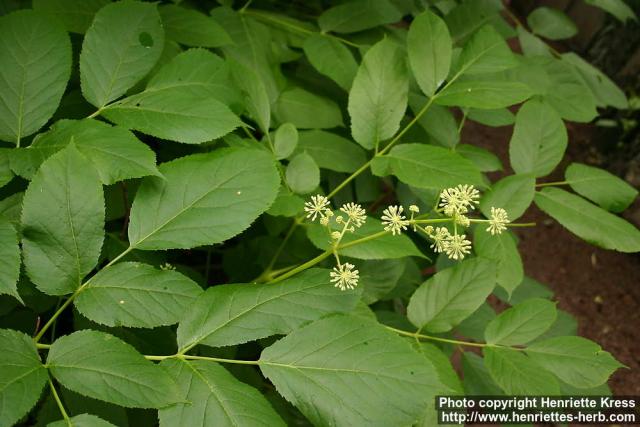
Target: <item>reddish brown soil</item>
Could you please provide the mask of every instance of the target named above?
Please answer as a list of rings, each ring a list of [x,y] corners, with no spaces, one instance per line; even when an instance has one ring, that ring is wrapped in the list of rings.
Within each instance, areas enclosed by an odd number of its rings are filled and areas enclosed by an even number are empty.
[[[527,275],[549,286],[554,292],[559,308],[572,314],[579,321],[579,334],[596,342],[630,368],[618,370],[608,382],[615,395],[640,395],[640,255],[609,251],[594,247],[576,237],[532,204],[521,221],[526,222],[532,221],[538,224],[535,228],[524,228],[516,230],[521,242],[519,246]],[[468,122],[463,132],[462,141],[489,149],[500,157],[505,167],[505,172],[490,177],[496,179],[505,174],[511,174],[508,159],[508,144],[511,134],[511,128],[490,128]],[[588,154],[593,146],[595,133],[592,127],[584,125],[569,125],[570,140],[567,157],[554,173],[543,181],[562,180],[565,167],[572,161],[593,163]],[[640,204],[637,200],[627,215],[636,219]]]

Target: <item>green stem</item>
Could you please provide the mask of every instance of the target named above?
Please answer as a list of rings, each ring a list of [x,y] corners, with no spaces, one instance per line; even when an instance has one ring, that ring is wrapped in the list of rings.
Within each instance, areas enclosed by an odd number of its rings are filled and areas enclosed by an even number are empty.
[[[344,249],[372,240],[376,239],[385,235],[389,233],[388,231],[382,231],[375,233],[356,240],[350,241],[352,242],[347,242],[338,246],[337,249]]]
[[[101,114],[101,113],[103,110],[103,108],[100,108],[85,118],[89,119],[94,118]]]
[[[299,222],[296,217],[291,225],[285,236],[283,240],[277,249],[267,267],[264,272],[269,272],[273,268],[279,257],[289,240],[293,234]]]
[[[524,351],[525,349],[516,347],[504,346],[495,344],[483,343],[470,342],[427,335],[416,332],[415,333],[394,328],[389,326],[384,326],[388,329],[401,335],[407,336],[415,338],[446,343],[450,344],[474,347],[478,347],[482,348],[487,347],[495,347],[504,348],[516,351]]]
[[[254,10],[246,10],[243,8],[240,12],[254,17],[261,20],[277,24],[294,31],[304,34],[316,34],[339,41],[351,47],[360,48],[361,46],[355,43],[335,35],[323,32],[319,32],[311,30],[277,18],[273,16]]]
[[[333,254],[332,250],[327,250],[314,258],[283,274],[266,283],[269,284],[274,284],[293,276],[298,273],[303,271],[317,264]]]
[[[509,223],[505,225],[508,227],[535,227],[537,224],[535,222],[531,222],[529,223]]]
[[[34,338],[34,340],[37,344],[44,334],[54,323],[59,316],[90,283],[95,275],[94,275],[77,289],[56,311],[49,320],[38,333]],[[114,264],[125,256],[134,249],[130,246],[105,266],[104,268],[108,268],[110,266]]]
[[[152,355],[144,355],[145,359],[153,361],[160,361],[173,358],[191,360],[201,360],[222,363],[240,364],[247,365],[257,365],[261,363],[259,361],[243,360],[221,358],[201,356],[190,355],[182,354],[175,354],[173,355],[162,356]]]
[[[70,419],[58,394],[51,378],[52,377],[49,377],[48,381],[53,396],[63,417],[69,427],[73,425]]]
[[[539,183],[534,186],[537,188],[542,187],[553,186],[568,185],[571,183],[568,181],[555,181],[557,182]]]
[[[46,344],[36,343],[36,348],[39,349],[47,350],[50,349],[51,345],[50,344]]]

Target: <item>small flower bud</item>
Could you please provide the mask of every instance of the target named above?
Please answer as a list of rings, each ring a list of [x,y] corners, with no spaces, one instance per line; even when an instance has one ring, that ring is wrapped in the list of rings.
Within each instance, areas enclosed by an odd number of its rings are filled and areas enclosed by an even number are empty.
[[[420,211],[419,207],[416,205],[410,205],[409,207],[409,211],[415,213],[419,213]]]

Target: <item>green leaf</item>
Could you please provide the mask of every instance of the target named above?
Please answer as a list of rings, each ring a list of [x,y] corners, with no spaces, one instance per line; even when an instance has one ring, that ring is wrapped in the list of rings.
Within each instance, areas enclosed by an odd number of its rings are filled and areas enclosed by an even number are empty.
[[[452,42],[446,25],[442,19],[427,10],[415,18],[411,24],[407,37],[407,47],[410,65],[414,76],[423,93],[428,96],[432,96],[444,81],[448,74],[451,62],[452,48]]]
[[[545,176],[552,172],[562,158],[566,149],[568,140],[567,132],[562,120],[556,111],[545,103],[535,100],[530,100],[519,109],[509,147],[509,154],[511,165],[516,173],[533,173],[537,177]]]
[[[162,362],[161,366],[172,376],[180,388],[182,400],[190,403],[179,403],[160,410],[159,414],[160,426],[200,426],[204,427],[233,426],[262,426],[266,427],[286,425],[264,396],[254,388],[241,382],[219,364],[208,361],[189,361],[182,359],[169,359]]]
[[[586,3],[596,7],[598,7],[608,12],[624,23],[629,19],[637,21],[637,17],[634,11],[626,4],[624,0],[585,0]]]
[[[517,396],[524,395],[541,395],[552,396],[560,394],[559,384],[555,377],[549,373],[545,371],[529,357],[525,356],[522,352],[509,349],[492,347],[483,347],[484,361],[485,365],[493,379],[507,395]]]
[[[354,140],[367,149],[374,149],[380,142],[392,137],[398,130],[407,106],[408,88],[408,76],[404,58],[401,51],[395,43],[388,39],[384,39],[370,48],[365,55],[359,68],[349,95],[348,109],[351,120],[351,129]]]
[[[86,396],[131,408],[160,408],[180,401],[180,397],[176,384],[162,368],[148,361],[131,346],[118,338],[108,334],[91,330],[81,330],[57,339],[50,348],[47,359],[47,366],[53,376],[66,388]]]
[[[483,186],[483,182],[480,173],[473,163],[453,151],[444,148],[422,144],[402,144],[395,147],[389,152],[388,156],[392,173],[402,182],[415,187],[439,190],[443,188],[452,187],[462,183],[466,183]]]
[[[280,123],[290,122],[300,129],[311,128],[331,128],[343,126],[342,114],[339,107],[334,101],[305,90],[299,87],[293,87],[283,91],[278,98],[274,106],[274,115]]]
[[[357,72],[358,65],[351,51],[339,41],[322,35],[314,33],[305,40],[303,47],[305,55],[314,68],[320,73],[328,77],[346,91],[350,89],[354,78]]]
[[[11,169],[10,164],[10,155],[18,149],[0,148],[0,187],[2,187],[8,183],[13,179],[14,175]]]
[[[528,15],[527,19],[527,23],[534,33],[546,38],[553,40],[558,40],[573,37],[578,31],[577,27],[569,17],[559,10],[547,7],[539,7]]]
[[[81,414],[76,416],[70,417],[69,422],[65,420],[61,420],[53,423],[48,424],[47,427],[116,427],[111,423],[106,421],[94,415],[88,414]]]
[[[159,8],[160,14],[167,39],[173,40],[186,46],[213,48],[233,43],[222,26],[209,16],[192,9],[188,9],[175,5],[164,5]]]
[[[555,303],[548,300],[537,298],[532,298],[514,306],[504,311],[490,322],[485,330],[485,339],[488,344],[496,344],[508,346],[526,344],[539,336],[549,329],[556,319],[556,312]]]
[[[465,80],[463,81],[457,81],[443,89],[434,99],[437,104],[448,106],[455,106],[482,109],[495,109],[502,108],[517,104],[526,100],[532,95],[531,89],[523,83],[499,80],[493,81],[480,80],[480,81]]]
[[[241,91],[244,101],[245,107],[251,117],[255,120],[262,131],[266,134],[269,132],[271,117],[271,105],[268,93],[264,84],[257,73],[251,69],[236,61],[231,61],[232,75],[234,81]]]
[[[493,262],[477,258],[463,261],[451,268],[446,269],[437,273],[421,285],[412,296],[407,307],[407,315],[410,321],[417,327],[434,333],[445,332],[450,330],[475,311],[492,291],[495,285],[495,267]]]
[[[298,144],[298,132],[295,126],[290,123],[284,123],[275,131],[274,145],[276,158],[280,160],[289,157],[295,150]]]
[[[545,57],[522,58],[522,66],[507,72],[506,79],[515,79],[524,83],[532,89],[533,93],[541,96],[544,102],[553,107],[563,119],[578,122],[590,122],[598,115],[596,100],[591,90],[582,77],[576,67],[566,61]]]
[[[281,185],[277,196],[271,207],[267,210],[267,214],[274,216],[283,216],[292,217],[296,216],[303,211],[305,201],[300,197],[292,193],[285,187]]]
[[[242,101],[240,92],[233,83],[230,70],[231,66],[220,57],[205,49],[190,49],[174,56],[169,62],[162,66],[158,72],[154,74],[147,84],[146,91],[177,88],[200,98],[205,97],[211,97],[230,107],[234,111],[242,109]]]
[[[38,135],[29,147],[16,150],[11,155],[12,168],[20,175],[28,179],[32,178],[40,166],[47,158],[65,148],[73,141],[78,151],[84,155],[97,172],[103,184],[110,184],[127,179],[159,174],[155,164],[155,153],[126,129],[112,126],[100,121],[89,119],[79,121],[67,120],[61,120],[57,122],[46,132]]]
[[[181,350],[196,344],[201,344],[216,347],[234,345],[278,334],[286,334],[304,324],[330,313],[351,311],[359,299],[361,290],[341,291],[330,283],[329,271],[325,269],[310,269],[291,278],[275,284],[243,284],[221,285],[210,288],[199,297],[180,323],[178,329],[178,343]]]
[[[456,75],[471,75],[495,72],[514,67],[519,65],[514,55],[504,39],[496,31],[491,25],[485,25],[476,32],[465,45],[457,61],[458,65]]]
[[[47,381],[47,371],[41,362],[34,341],[24,333],[6,329],[0,329],[0,346],[3,350],[0,354],[0,408],[0,426],[10,426],[16,424],[22,417],[30,411],[39,399],[43,388]]]
[[[31,182],[24,196],[22,216],[22,242],[24,262],[28,275],[40,290],[51,295],[63,295],[75,291],[81,284],[83,279],[97,264],[103,242],[105,210],[102,187],[98,175],[91,167],[87,167],[88,160],[72,145],[55,154],[44,162]]]
[[[482,110],[470,109],[467,114],[467,118],[481,124],[492,127],[499,127],[512,125],[515,121],[515,116],[509,109],[505,108],[490,110]]]
[[[612,249],[624,252],[640,252],[640,231],[628,222],[600,208],[577,196],[557,188],[546,188],[537,193],[534,199],[537,206],[555,219],[570,231],[588,242],[606,249]]]
[[[227,31],[234,44],[221,48],[226,58],[238,63],[242,64],[243,68],[258,76],[264,86],[269,102],[274,101],[281,90],[279,83],[276,79],[282,77],[274,72],[273,46],[279,42],[274,39],[270,28],[251,18],[249,14],[241,13],[228,7],[219,7],[211,10],[211,16]]]
[[[518,40],[521,46],[524,56],[544,56],[551,57],[552,54],[548,45],[536,36],[529,32],[524,27],[518,26],[517,30],[518,36]]]
[[[143,92],[124,99],[103,109],[101,114],[108,119],[124,127],[135,130],[160,138],[190,144],[198,144],[222,137],[232,131],[242,123],[239,119],[224,103],[208,96],[206,92],[199,95],[185,90],[180,87],[168,87],[160,89],[148,89]]]
[[[286,180],[289,186],[295,193],[302,194],[308,194],[317,188],[320,182],[320,170],[312,157],[304,151],[294,156],[289,163],[286,169]]]
[[[516,174],[505,177],[493,184],[490,190],[483,195],[480,205],[480,209],[487,218],[490,218],[491,207],[503,208],[507,211],[509,220],[514,221],[523,215],[532,202],[535,191],[535,177],[531,174]]]
[[[624,92],[604,73],[574,53],[570,52],[562,55],[562,60],[568,62],[573,65],[593,94],[599,107],[612,106],[619,109],[628,109],[628,101]]]
[[[81,34],[85,33],[92,23],[94,16],[101,8],[110,3],[110,0],[33,0],[33,9],[44,14],[57,18],[64,26],[67,31]]]
[[[413,346],[432,363],[438,374],[440,381],[453,392],[460,395],[464,393],[459,377],[453,367],[449,358],[436,346],[430,343],[422,342]]]
[[[46,123],[54,113],[65,90],[71,69],[71,45],[68,36],[62,27],[55,20],[31,10],[22,10],[0,17],[0,61],[1,65],[0,70],[0,140],[16,142],[18,146],[21,139],[34,133]]]
[[[603,169],[593,167],[578,163],[573,163],[565,170],[565,177],[572,189],[581,195],[596,203],[601,207],[609,211],[618,213],[623,211],[630,206],[638,195],[638,191],[625,181]]]
[[[364,288],[362,299],[366,304],[370,305],[386,296],[392,290],[396,287],[404,272],[406,263],[404,259],[387,259],[385,260],[373,260],[365,261],[359,264],[358,269],[360,274],[359,285]]]
[[[553,296],[553,292],[548,287],[529,277],[525,276],[522,282],[509,297],[505,292],[498,288],[495,293],[498,298],[505,302],[507,302],[512,305],[518,304],[532,298],[538,298],[551,299]]]
[[[409,237],[403,234],[394,236],[389,233],[375,239],[357,244],[358,245],[348,246],[350,242],[383,231],[383,224],[377,219],[368,216],[366,223],[352,233],[346,233],[341,242],[340,255],[359,259],[372,260],[393,259],[414,256],[424,258],[424,256]],[[307,228],[307,235],[313,244],[320,249],[326,250],[331,248],[330,240],[327,233],[327,229],[319,224],[310,224]],[[335,231],[342,230],[342,226],[335,224],[335,221],[331,221],[330,225]]]
[[[492,235],[486,231],[485,227],[480,226],[475,228],[474,233],[474,251],[479,256],[496,262],[497,284],[507,291],[510,296],[514,289],[522,283],[524,276],[522,260],[518,251],[516,242],[514,238],[510,233],[505,231],[498,235]]]
[[[363,165],[367,160],[365,152],[361,147],[350,140],[332,133],[320,130],[300,131],[298,144],[295,153],[305,152],[311,156],[320,168],[331,170],[338,172],[346,172],[350,173],[355,171]]]
[[[85,36],[80,57],[80,72],[82,93],[87,101],[99,108],[118,98],[139,81],[151,70],[161,55],[164,44],[164,34],[160,17],[155,4],[129,1],[123,1],[110,4],[99,10]]]
[[[14,227],[4,216],[0,215],[0,294],[12,295],[21,302],[21,298],[17,290],[17,283],[20,275],[21,255],[20,248],[18,244],[18,236]]]
[[[194,282],[180,273],[169,270],[160,270],[148,265],[132,262],[122,262],[102,270],[92,278],[88,285],[78,296],[74,302],[79,312],[92,321],[111,327],[139,327],[150,328],[177,323],[202,292],[201,288]]]
[[[462,353],[462,359],[464,384],[464,390],[467,395],[490,395],[499,396],[504,394],[500,388],[496,384],[491,377],[484,363],[484,359],[476,354],[468,351]]]
[[[448,148],[453,148],[458,144],[460,137],[458,130],[459,125],[449,108],[436,105],[431,105],[425,113],[420,116],[418,123],[433,140],[438,144]],[[414,114],[418,114],[428,101],[424,97],[411,94],[409,100],[409,104]]]
[[[480,172],[491,172],[504,170],[502,164],[498,157],[490,151],[483,148],[467,144],[460,144],[456,146],[456,152],[471,161]]]
[[[142,182],[132,206],[129,229],[129,240],[132,247],[145,250],[180,248],[188,248],[222,242],[240,233],[271,205],[278,192],[279,176],[274,164],[272,155],[263,151],[239,148],[235,149],[219,149],[211,153],[190,155],[161,165],[159,170],[165,178],[149,177]]]
[[[605,383],[613,372],[619,368],[624,367],[609,353],[601,349],[599,345],[587,339],[576,336],[567,336],[551,338],[533,343],[525,350],[530,358],[545,369],[551,372],[563,381],[578,388],[591,388]]]
[[[435,370],[426,358],[414,351],[409,343],[377,323],[358,317],[339,315],[322,319],[295,331],[264,350],[259,361],[262,372],[275,386],[278,392],[301,411],[315,425],[324,426],[341,424],[377,426],[408,425],[417,420],[427,404],[443,387],[439,381]]]
[[[503,7],[502,2],[498,0],[474,0],[472,1],[466,1],[456,4],[448,5],[451,10],[445,9],[441,11],[445,14],[445,21],[455,43],[459,43],[464,41],[482,26],[489,23],[495,24],[496,20],[500,18],[499,14]],[[446,5],[440,2],[439,5]]]
[[[323,12],[318,19],[318,24],[323,32],[352,33],[387,24],[393,23],[399,21],[402,17],[400,12],[393,3],[387,0],[356,0],[338,5],[328,9]]]

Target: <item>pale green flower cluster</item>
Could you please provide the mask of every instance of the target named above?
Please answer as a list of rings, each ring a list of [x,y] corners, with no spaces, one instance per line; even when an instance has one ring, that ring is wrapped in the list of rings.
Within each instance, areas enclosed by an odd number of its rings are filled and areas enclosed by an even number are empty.
[[[473,185],[460,185],[442,190],[435,212],[446,218],[428,218],[422,219],[416,216],[421,212],[417,205],[410,205],[408,218],[402,205],[392,205],[383,210],[381,218],[384,230],[392,235],[399,235],[410,227],[416,232],[421,231],[432,241],[430,248],[437,253],[445,253],[450,259],[461,260],[471,253],[472,244],[465,233],[460,232],[459,228],[467,228],[473,223],[488,223],[486,231],[494,235],[502,233],[510,222],[507,212],[501,208],[492,207],[489,219],[471,219],[468,215],[474,211],[479,203],[480,193]],[[346,203],[339,208],[340,214],[334,215],[327,197],[315,194],[304,206],[306,217],[312,221],[318,220],[326,228],[331,241],[334,256],[337,264],[330,273],[331,281],[340,290],[354,289],[358,284],[359,272],[352,263],[341,263],[338,251],[341,242],[346,233],[353,233],[365,223],[367,218],[366,211],[361,205],[354,203]],[[424,224],[448,222],[451,227],[427,225]],[[332,218],[339,230],[334,230],[331,224]]]

